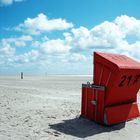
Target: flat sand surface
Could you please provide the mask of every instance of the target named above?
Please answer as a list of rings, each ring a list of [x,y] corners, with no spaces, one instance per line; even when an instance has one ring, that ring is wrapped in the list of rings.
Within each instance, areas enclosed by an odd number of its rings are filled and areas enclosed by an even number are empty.
[[[81,97],[81,84],[87,81],[92,81],[92,77],[88,76],[40,76],[25,76],[22,81],[19,76],[0,76],[0,140],[74,140],[80,139],[89,140],[140,140],[140,118],[135,119],[130,121],[109,127],[102,126],[91,121],[87,120],[83,118],[79,118],[80,113]],[[138,102],[140,102],[140,94],[139,96]]]

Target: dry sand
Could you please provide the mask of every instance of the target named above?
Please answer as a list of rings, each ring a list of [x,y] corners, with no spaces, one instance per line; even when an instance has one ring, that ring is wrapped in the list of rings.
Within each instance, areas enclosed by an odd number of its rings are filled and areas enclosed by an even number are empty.
[[[55,76],[37,77],[26,76],[22,81],[16,76],[0,76],[0,140],[57,140],[71,140],[75,139],[94,140],[140,140],[140,118],[135,119],[130,121],[125,124],[123,123],[109,127],[102,126],[93,122],[79,117],[80,112],[81,94],[81,83],[88,81],[92,81],[92,77],[80,76]]]

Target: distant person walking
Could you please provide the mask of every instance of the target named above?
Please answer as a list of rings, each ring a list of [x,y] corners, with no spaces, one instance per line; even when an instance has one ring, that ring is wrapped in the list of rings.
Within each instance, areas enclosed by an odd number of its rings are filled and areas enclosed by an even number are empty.
[[[21,79],[23,79],[23,72],[21,72]]]

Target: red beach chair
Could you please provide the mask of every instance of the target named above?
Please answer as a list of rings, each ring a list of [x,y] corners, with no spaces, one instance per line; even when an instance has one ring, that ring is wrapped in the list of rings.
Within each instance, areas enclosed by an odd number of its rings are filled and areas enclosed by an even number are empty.
[[[82,96],[81,115],[87,118],[95,121],[102,124],[110,125],[115,124],[129,120],[140,116],[137,103],[137,94],[139,90],[140,86],[140,63],[139,63],[128,57],[124,55],[120,55],[94,52],[94,57],[94,84],[86,83],[88,84],[82,84]]]

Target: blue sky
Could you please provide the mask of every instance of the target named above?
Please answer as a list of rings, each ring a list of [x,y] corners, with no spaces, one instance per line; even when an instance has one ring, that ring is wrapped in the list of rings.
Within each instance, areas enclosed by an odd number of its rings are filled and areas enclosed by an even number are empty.
[[[0,67],[1,65],[0,74],[15,74],[23,71],[26,73],[41,74],[45,73],[52,74],[91,74],[93,61],[92,56],[93,51],[98,51],[123,54],[127,55],[139,61],[140,61],[140,18],[139,9],[140,1],[138,0],[74,0],[29,0],[0,0]]]

